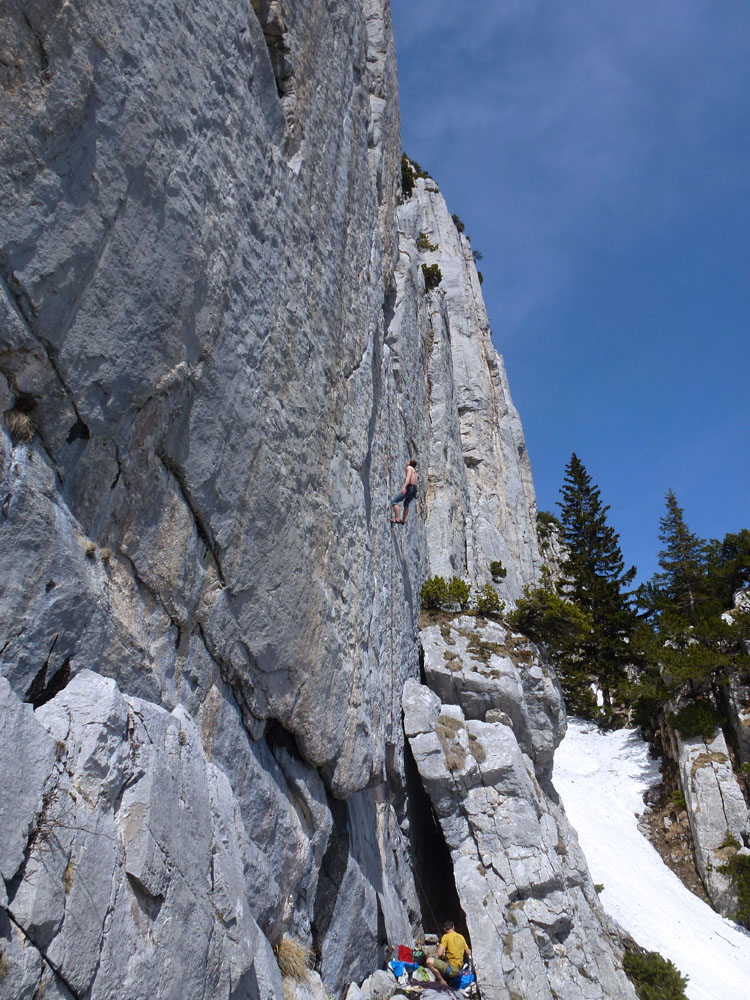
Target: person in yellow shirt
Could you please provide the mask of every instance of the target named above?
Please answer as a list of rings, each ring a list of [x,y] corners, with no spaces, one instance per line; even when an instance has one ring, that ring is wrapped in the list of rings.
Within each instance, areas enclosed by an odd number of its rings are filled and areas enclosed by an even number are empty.
[[[444,932],[438,950],[438,958],[427,957],[426,963],[435,976],[438,982],[447,985],[446,979],[457,977],[460,973],[464,962],[464,957],[467,953],[471,958],[471,952],[465,939],[461,934],[456,932],[453,921],[445,921],[444,926]]]

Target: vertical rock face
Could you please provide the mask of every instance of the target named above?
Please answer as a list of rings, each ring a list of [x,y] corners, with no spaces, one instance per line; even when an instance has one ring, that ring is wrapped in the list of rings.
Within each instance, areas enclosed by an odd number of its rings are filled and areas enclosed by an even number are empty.
[[[0,223],[0,397],[8,431],[0,440],[2,594],[0,672],[42,715],[75,685],[111,677],[122,700],[141,699],[144,713],[189,712],[211,768],[231,787],[238,848],[231,880],[265,943],[287,932],[315,945],[332,989],[357,971],[342,967],[351,907],[359,900],[362,962],[380,961],[383,940],[407,938],[419,920],[405,842],[396,814],[402,777],[401,686],[417,670],[416,595],[426,562],[421,530],[393,537],[387,501],[406,455],[402,424],[387,418],[386,399],[396,399],[383,307],[397,251],[396,209],[400,147],[394,49],[387,3],[382,0],[192,4],[188,5],[13,1],[0,14],[4,40],[0,84],[3,217]],[[169,826],[175,815],[119,823],[110,799],[107,834],[134,862],[104,858],[95,893],[139,914],[112,962],[78,972],[70,930],[80,898],[70,893],[70,923],[49,917],[44,945],[36,935],[37,898],[20,908],[15,932],[37,942],[44,977],[84,984],[111,979],[152,933],[169,953],[168,923],[179,919],[181,890],[163,886],[155,847],[141,827]],[[220,944],[224,911],[208,909],[195,944],[196,952],[213,940],[215,980],[205,995],[254,996],[252,957]],[[25,844],[42,821],[40,797],[30,791],[51,774],[30,778],[12,840]],[[402,339],[417,362],[413,384],[398,405],[407,418],[423,413],[419,330]],[[211,825],[230,821],[207,799],[201,844],[221,835]],[[138,729],[105,745],[114,758],[142,740]],[[154,788],[160,782],[161,754],[139,760]],[[11,883],[32,869],[15,860],[3,875]],[[81,726],[58,737],[74,757]],[[412,439],[425,452],[427,421],[418,419]],[[182,986],[187,995],[201,996],[186,968]],[[99,927],[102,957],[114,917]],[[70,783],[56,784],[56,796],[79,795]],[[31,891],[14,885],[14,907]],[[144,962],[140,979],[157,989]],[[250,930],[243,948],[259,949]],[[196,845],[196,865],[210,858]]]
[[[425,322],[429,330],[428,394],[430,427],[429,475],[424,487],[427,509],[427,530],[431,574],[466,577],[474,584],[483,584],[491,580],[490,562],[501,561],[508,574],[499,586],[501,595],[512,600],[520,596],[524,586],[535,581],[541,566],[536,527],[536,503],[529,460],[519,416],[512,402],[502,359],[494,348],[469,240],[459,233],[433,180],[418,178],[412,195],[401,207],[398,217],[401,234],[401,259],[397,271],[399,295],[396,310],[402,313],[401,323]],[[438,266],[443,277],[424,311],[419,302],[420,265]]]
[[[5,182],[0,263],[5,340],[2,366],[16,404],[30,410],[38,431],[35,467],[5,454],[4,480],[13,515],[72,521],[82,550],[90,542],[111,550],[138,592],[134,605],[110,615],[114,646],[96,652],[119,675],[119,649],[148,614],[164,612],[158,632],[174,629],[172,646],[200,642],[233,688],[252,727],[273,716],[294,732],[309,760],[332,771],[333,786],[345,795],[383,775],[383,731],[397,726],[390,693],[375,682],[385,655],[383,627],[392,594],[398,642],[413,630],[413,613],[393,558],[384,505],[391,430],[382,413],[390,363],[383,345],[383,294],[392,267],[399,145],[393,44],[384,3],[219,3],[181,8],[155,1],[140,9],[115,1],[93,11],[84,4],[12,5],[4,17],[24,66],[1,96],[7,128],[1,152]],[[57,634],[50,672],[67,658],[73,671],[82,665],[81,633],[108,584],[102,579],[57,588],[47,602],[71,625],[61,629],[43,606],[21,642],[6,649],[6,661],[44,663]],[[179,658],[163,649],[148,695],[162,699]],[[19,588],[8,618],[17,622],[27,604],[28,588]],[[410,643],[386,654],[407,667],[415,657]],[[74,538],[55,542],[63,561],[76,556]],[[17,508],[45,490],[33,513]],[[29,685],[38,667],[29,664],[21,684]],[[319,697],[335,687],[337,699]]]
[[[678,765],[695,851],[696,866],[711,901],[717,910],[726,916],[735,913],[737,906],[737,895],[727,875],[717,870],[739,850],[748,854],[747,845],[750,840],[750,816],[743,793],[733,769],[726,740],[720,729],[713,738],[707,741],[699,737],[683,738],[675,732],[668,751]]]
[[[0,688],[0,743],[6,794],[0,802],[0,950],[5,979],[17,997],[185,996],[253,1000],[338,996],[382,963],[387,943],[409,942],[422,926],[413,866],[430,809],[404,742],[401,693],[419,675],[418,588],[435,571],[487,581],[491,559],[504,561],[506,597],[515,598],[538,569],[534,498],[521,430],[489,332],[468,242],[459,238],[440,196],[421,181],[411,200],[398,207],[400,148],[395,58],[387,0],[214,0],[200,4],[11,0],[0,10],[0,187],[5,210],[0,219]],[[553,836],[564,820],[534,784],[544,779],[563,718],[554,681],[534,653],[519,673],[495,649],[484,668],[466,668],[453,718],[487,743],[499,779],[482,788],[470,768],[465,791],[482,802],[447,836],[459,867],[475,864],[466,891],[479,892],[479,868],[456,839],[493,825],[501,771],[526,797],[513,866],[490,891],[497,919],[549,870],[554,900],[537,920],[527,899],[512,959],[548,924],[548,951],[563,933],[566,892],[587,894],[582,861],[554,862]],[[314,951],[318,970],[299,988],[283,982],[271,949],[286,933]],[[423,499],[406,526],[391,526],[389,504],[412,454],[420,461]],[[440,263],[443,289],[425,294],[422,260]],[[488,959],[485,974],[500,996],[510,971]],[[485,830],[481,857],[511,848]],[[436,689],[446,679],[428,654]],[[438,250],[416,247],[423,230]]]

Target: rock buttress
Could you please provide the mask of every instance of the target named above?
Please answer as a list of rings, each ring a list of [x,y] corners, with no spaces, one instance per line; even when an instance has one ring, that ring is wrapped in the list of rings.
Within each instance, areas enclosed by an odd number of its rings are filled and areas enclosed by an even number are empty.
[[[468,930],[482,996],[490,1000],[514,1000],[531,996],[544,1000],[587,997],[598,1000],[634,1000],[635,993],[622,969],[622,940],[600,906],[584,858],[550,781],[552,754],[564,732],[565,718],[561,692],[553,672],[533,645],[504,626],[465,616],[423,629],[426,686],[410,680],[404,690],[405,728],[419,771],[443,832],[452,860],[452,874]]]

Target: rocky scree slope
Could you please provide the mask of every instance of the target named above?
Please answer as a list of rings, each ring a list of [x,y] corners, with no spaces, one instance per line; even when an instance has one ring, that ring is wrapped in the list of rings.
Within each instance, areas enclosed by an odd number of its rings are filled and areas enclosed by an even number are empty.
[[[420,807],[408,793],[410,766],[402,725],[402,691],[418,678],[418,590],[459,521],[461,542],[449,552],[457,571],[481,580],[486,556],[507,558],[509,597],[533,577],[536,546],[531,485],[504,464],[509,442],[523,443],[510,406],[483,412],[481,357],[498,392],[505,379],[493,353],[464,242],[444,240],[443,254],[455,254],[456,280],[425,296],[413,228],[449,216],[432,191],[398,212],[400,147],[395,56],[386,0],[325,0],[192,4],[11,0],[0,13],[0,154],[4,212],[0,222],[0,515],[0,759],[7,791],[0,799],[0,991],[14,997],[192,996],[281,1000],[285,987],[271,949],[286,933],[314,949],[317,964],[298,996],[337,995],[381,964],[386,944],[412,940],[423,928],[415,875]],[[391,529],[388,505],[409,455],[429,456],[428,517]],[[473,404],[489,432],[496,415],[503,425],[493,452],[471,437],[480,419],[464,399],[458,357],[471,357]],[[491,510],[493,483],[503,476],[511,514]],[[478,485],[470,457],[496,469]],[[461,267],[473,283],[468,299],[460,282]]]

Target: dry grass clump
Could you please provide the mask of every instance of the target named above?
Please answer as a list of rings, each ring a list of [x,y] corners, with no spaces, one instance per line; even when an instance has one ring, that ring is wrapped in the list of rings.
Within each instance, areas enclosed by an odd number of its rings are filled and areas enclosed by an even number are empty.
[[[444,759],[447,770],[453,772],[462,770],[466,762],[466,754],[462,747],[455,747],[445,753]]]
[[[66,895],[69,894],[72,888],[74,879],[75,867],[72,859],[69,859],[62,877],[62,881]]]
[[[456,672],[460,672],[463,668],[461,660],[458,654],[452,651],[446,650],[443,653],[443,658],[449,670]]]
[[[443,750],[446,766],[449,771],[458,771],[464,767],[466,760],[466,752],[458,741],[458,732],[466,727],[462,721],[446,714],[441,714],[436,721],[435,730]]]
[[[439,737],[450,740],[455,739],[458,732],[466,727],[460,719],[446,714],[441,714],[436,721],[435,728]]]
[[[469,751],[478,764],[485,762],[487,754],[484,745],[480,742],[478,737],[474,733],[469,733]]]
[[[12,440],[15,444],[24,443],[30,443],[33,439],[36,430],[34,421],[32,417],[29,413],[17,408],[5,412],[5,423]]]
[[[452,637],[450,627],[442,621],[439,626],[442,639],[448,645],[455,645],[455,639]]]
[[[284,935],[280,942],[273,948],[276,959],[283,978],[288,978],[300,983],[305,983],[308,979],[313,960],[313,953],[300,943],[287,935]]]

